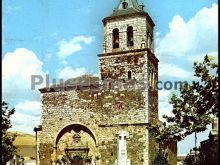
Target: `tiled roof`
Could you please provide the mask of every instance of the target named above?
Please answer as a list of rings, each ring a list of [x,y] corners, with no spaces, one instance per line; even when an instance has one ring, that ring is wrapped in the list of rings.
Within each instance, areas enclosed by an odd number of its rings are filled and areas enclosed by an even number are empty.
[[[156,26],[155,25],[153,21],[147,12],[145,12],[143,8],[145,6],[143,5],[139,5],[137,1],[138,0],[121,0],[118,6],[113,12],[113,13],[108,16],[107,17],[103,19],[103,23],[105,24],[107,20],[109,20],[122,17],[126,17],[135,16],[133,15],[138,16],[136,15],[141,16],[142,16],[146,17],[149,22],[152,26]],[[123,8],[122,5],[123,2],[127,2],[129,4],[127,8]]]
[[[129,9],[115,10],[110,16],[110,17],[119,16],[123,15],[132,14],[139,12],[143,12],[144,13],[143,11],[138,10],[134,8],[127,8]]]
[[[93,91],[99,90],[99,78],[91,75],[84,75],[79,77],[70,79],[61,84],[52,85],[52,86],[45,88],[40,89],[38,90],[42,93],[53,92],[67,91],[74,90],[95,90]]]

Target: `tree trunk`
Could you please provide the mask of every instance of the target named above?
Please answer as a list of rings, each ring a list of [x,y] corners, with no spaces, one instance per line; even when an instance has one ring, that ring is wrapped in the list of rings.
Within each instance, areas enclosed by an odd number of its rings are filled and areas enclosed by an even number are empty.
[[[195,131],[195,160],[197,163],[197,133]]]
[[[197,133],[195,131],[195,148],[197,148]]]

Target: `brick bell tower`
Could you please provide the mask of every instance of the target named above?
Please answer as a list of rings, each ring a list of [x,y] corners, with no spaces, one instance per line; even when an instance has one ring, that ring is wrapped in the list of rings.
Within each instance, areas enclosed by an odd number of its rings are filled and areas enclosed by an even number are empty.
[[[112,14],[103,19],[104,31],[103,53],[98,55],[99,59],[99,67],[100,79],[102,84],[110,84],[117,82],[121,82],[120,84],[127,86],[129,91],[131,87],[136,87],[132,89],[140,90],[141,89],[145,104],[145,110],[141,113],[137,108],[136,112],[140,114],[141,117],[135,116],[140,121],[131,123],[137,126],[142,126],[143,129],[146,128],[145,124],[158,122],[158,90],[155,88],[158,80],[158,62],[159,62],[154,53],[154,28],[155,24],[147,12],[144,11],[144,5],[137,2],[137,0],[120,0],[120,1],[116,9],[114,9]],[[146,145],[145,152],[143,152],[143,165],[151,164],[156,155],[157,145],[154,140],[150,135],[147,129],[143,135]]]

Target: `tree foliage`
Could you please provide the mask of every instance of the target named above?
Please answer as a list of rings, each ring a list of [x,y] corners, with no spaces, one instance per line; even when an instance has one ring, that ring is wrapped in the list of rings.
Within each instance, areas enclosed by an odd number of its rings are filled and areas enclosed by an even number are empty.
[[[157,156],[153,162],[153,165],[169,165],[168,160],[167,156],[168,158],[168,154],[162,150],[160,149]]]
[[[185,159],[183,164],[186,165],[201,165],[199,164],[199,160],[200,159],[195,159],[195,155],[188,154]],[[198,156],[196,157],[198,158]]]
[[[211,123],[213,117],[218,116],[218,109],[219,105],[218,100],[218,65],[215,61],[213,57],[206,55],[204,58],[203,62],[195,62],[193,67],[195,72],[194,76],[196,80],[190,84],[186,84],[181,87],[178,94],[173,94],[169,102],[173,107],[172,112],[172,116],[163,116],[166,120],[166,122],[155,125],[149,124],[148,128],[150,132],[154,134],[156,138],[159,142],[163,141],[164,142],[175,141],[179,141],[183,139],[190,134],[195,133],[196,138],[196,133],[201,132],[206,130],[208,125]]]
[[[204,148],[200,147],[199,149],[195,149],[195,148],[192,150],[191,151],[186,157],[184,161],[184,165],[208,165],[206,164],[214,165],[218,165],[219,160],[218,151],[218,140],[209,140],[208,144],[209,145]],[[198,154],[194,155],[196,154],[192,154],[192,151],[195,153],[195,151],[198,151]]]
[[[10,109],[9,108],[7,103],[6,102],[2,102],[2,115],[1,120],[2,138],[2,150],[1,148],[2,156],[2,164],[5,165],[9,160],[13,158],[13,157],[16,152],[16,148],[13,144],[14,139],[15,141],[15,136],[10,136],[7,131],[8,131],[8,129],[12,127],[10,119],[11,115],[13,115],[15,111],[15,109],[14,108]]]

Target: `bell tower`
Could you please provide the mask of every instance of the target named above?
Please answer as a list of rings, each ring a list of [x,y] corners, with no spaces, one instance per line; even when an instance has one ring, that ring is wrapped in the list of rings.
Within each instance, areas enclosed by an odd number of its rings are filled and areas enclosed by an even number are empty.
[[[100,80],[109,80],[126,82],[130,81],[141,82],[145,81],[146,85],[150,85],[154,87],[157,80],[157,74],[158,60],[154,54],[154,45],[153,30],[155,25],[149,14],[144,11],[144,5],[137,2],[137,0],[120,0],[118,7],[114,9],[112,14],[107,17],[103,19],[104,31],[103,53],[98,55],[99,57],[99,64]]]
[[[155,24],[147,12],[144,11],[144,4],[139,4],[137,0],[120,0],[118,6],[113,11],[113,13],[103,19],[104,33],[103,52],[98,55],[99,59],[99,73],[102,84],[109,84],[115,89],[119,82],[123,86],[122,90],[127,91],[131,90],[132,87],[133,92],[140,91],[143,97],[144,103],[143,111],[136,109],[137,114],[133,116],[138,120],[136,121],[126,121],[125,119],[121,119],[121,123],[127,122],[135,126],[139,126],[144,130],[142,136],[145,140],[142,146],[144,146],[143,153],[143,158],[140,164],[147,165],[152,164],[153,159],[156,155],[157,149],[155,141],[146,128],[146,124],[151,123],[158,123],[158,91],[156,87],[158,79],[158,62],[159,62],[154,53],[154,28]],[[127,112],[128,117],[132,112]],[[141,104],[140,101],[136,104]],[[135,133],[132,131],[128,133]],[[113,85],[115,82],[117,85]]]

